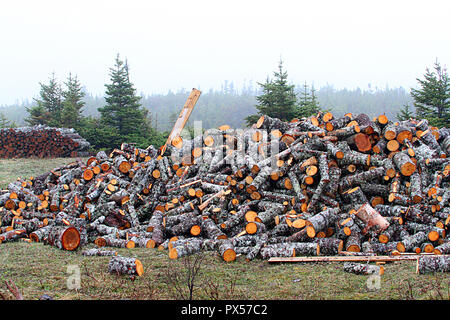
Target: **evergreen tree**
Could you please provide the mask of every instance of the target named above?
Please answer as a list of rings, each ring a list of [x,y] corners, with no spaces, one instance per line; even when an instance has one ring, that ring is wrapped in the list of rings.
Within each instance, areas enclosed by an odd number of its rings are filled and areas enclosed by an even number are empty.
[[[9,128],[11,124],[11,123],[6,117],[3,113],[0,113],[0,129],[5,128]]]
[[[65,84],[67,89],[62,94],[64,98],[62,114],[61,119],[61,123],[64,127],[73,128],[78,128],[80,124],[81,117],[81,112],[85,102],[82,100],[85,95],[83,91],[80,83],[76,76],[74,78],[69,72],[69,76]]]
[[[323,111],[319,103],[318,98],[316,93],[317,91],[314,87],[314,85],[312,85],[311,90],[311,107],[315,114],[322,110]]]
[[[48,112],[40,101],[37,101],[38,104],[34,106],[30,107],[25,107],[25,108],[29,115],[28,117],[24,119],[30,126],[39,125],[44,125],[48,123],[50,115],[50,113]]]
[[[256,107],[258,111],[258,115],[253,115],[247,117],[246,120],[247,125],[250,125],[256,121],[260,115],[267,115],[271,117],[278,118],[284,121],[289,121],[295,117],[296,105],[296,95],[294,91],[295,85],[289,85],[287,81],[288,74],[283,69],[283,63],[280,59],[278,70],[278,72],[274,72],[274,79],[267,78],[265,83],[258,83],[262,88],[262,94],[256,97],[258,103]]]
[[[141,98],[135,94],[135,89],[129,78],[129,70],[127,62],[121,61],[119,55],[117,55],[114,68],[110,68],[110,77],[111,83],[106,85],[106,95],[105,100],[107,104],[103,107],[98,109],[101,115],[100,120],[100,133],[104,138],[104,145],[111,147],[116,146],[122,142],[133,142],[142,147],[147,147],[147,144],[155,133],[150,127],[146,119],[147,115],[147,110],[145,110],[139,102]]]
[[[415,117],[413,112],[408,104],[407,104],[397,113],[397,117],[396,115],[398,121],[403,121],[408,120]]]
[[[320,107],[317,99],[316,92],[313,85],[310,91],[308,86],[305,81],[302,90],[300,93],[298,107],[296,115],[297,118],[307,117],[316,114],[320,111]]]
[[[450,126],[450,82],[447,71],[444,67],[443,69],[437,60],[434,65],[434,72],[427,68],[423,79],[417,79],[420,85],[420,89],[411,89],[411,95],[414,100],[414,105],[416,109],[417,118],[421,119],[423,118],[428,120],[430,124],[439,127],[446,126]]]
[[[63,100],[61,87],[56,80],[54,72],[48,84],[39,83],[41,87],[40,92],[40,99],[35,99],[38,105],[37,109],[33,110],[33,112],[42,112],[42,107],[45,111],[46,116],[44,123],[51,126],[60,127],[61,125],[61,119],[63,107]]]

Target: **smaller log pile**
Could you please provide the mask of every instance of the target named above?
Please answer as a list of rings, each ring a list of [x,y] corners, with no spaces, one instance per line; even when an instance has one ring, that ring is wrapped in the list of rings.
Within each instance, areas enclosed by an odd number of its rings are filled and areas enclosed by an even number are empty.
[[[445,255],[450,253],[449,231],[450,130],[433,128],[424,120],[391,122],[383,114],[373,119],[364,114],[335,117],[330,113],[321,113],[312,117],[285,122],[263,115],[252,129],[232,129],[226,126],[208,130],[203,134],[190,140],[176,136],[162,157],[156,148],[139,149],[126,143],[109,154],[102,152],[82,163],[78,161],[25,181],[16,181],[0,194],[1,240],[5,242],[19,239],[47,243],[66,250],[73,250],[88,243],[95,243],[98,248],[107,247],[129,248],[140,247],[167,250],[170,259],[176,259],[202,251],[215,251],[226,261],[234,261],[237,255],[245,255],[246,259],[301,256],[340,255],[350,252],[368,255],[388,255],[396,253],[427,253]],[[118,259],[111,268],[118,271],[120,265],[129,266],[136,273],[136,264]]]
[[[81,137],[74,129],[49,127],[42,125],[37,126],[14,128],[0,129],[0,158],[16,158],[37,157],[41,158],[50,157],[82,157],[87,156],[90,143]]]

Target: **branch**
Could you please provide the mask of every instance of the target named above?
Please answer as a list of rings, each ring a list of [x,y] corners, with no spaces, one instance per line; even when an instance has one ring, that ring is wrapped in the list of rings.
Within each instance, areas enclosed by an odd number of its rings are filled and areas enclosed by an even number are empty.
[[[24,300],[23,296],[22,295],[19,291],[17,287],[13,281],[11,280],[6,280],[5,283],[9,291],[12,293],[16,300]]]

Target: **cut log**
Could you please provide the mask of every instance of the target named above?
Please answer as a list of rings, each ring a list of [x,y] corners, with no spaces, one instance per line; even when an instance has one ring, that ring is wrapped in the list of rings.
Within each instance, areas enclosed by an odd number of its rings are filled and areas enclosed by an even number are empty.
[[[382,266],[365,264],[350,262],[345,262],[343,268],[345,272],[354,273],[354,274],[363,275],[383,275],[384,273],[384,267]]]
[[[189,240],[178,246],[174,247],[169,250],[169,258],[172,259],[176,259],[191,255],[200,252],[202,248],[202,243],[203,242],[194,240],[190,241]]]
[[[307,220],[306,221],[306,230],[307,234],[310,238],[314,238],[318,232],[324,230],[328,227],[334,224],[337,220],[337,216],[339,212],[339,208],[330,208],[320,212]]]
[[[357,210],[355,214],[359,219],[365,223],[365,228],[361,232],[365,233],[370,230],[374,230],[378,232],[382,231],[389,227],[389,223],[384,217],[380,215],[380,213],[367,203],[366,203]]]
[[[107,246],[111,247],[120,248],[126,248],[131,249],[135,247],[135,242],[131,240],[121,239],[110,235],[108,236],[100,237],[95,240],[96,245],[99,247]]]
[[[152,239],[155,243],[154,247],[158,246],[159,245],[164,242],[164,234],[163,219],[164,217],[162,212],[157,210],[153,214],[152,218],[151,218],[147,228],[147,232],[152,232]]]
[[[394,163],[397,167],[402,175],[405,176],[410,176],[414,173],[416,169],[416,165],[413,163],[408,155],[402,152],[399,152],[394,155],[393,159]]]
[[[410,177],[410,183],[411,181],[410,190],[410,196],[414,203],[419,203],[421,202],[423,198],[422,189],[422,183],[421,178],[418,172],[414,172]]]
[[[436,254],[440,255],[445,254],[450,254],[450,242],[447,242],[434,248],[433,252]]]
[[[223,239],[227,239],[227,236],[220,229],[215,223],[212,219],[208,218],[202,220],[201,227],[205,234],[207,238],[217,240]]]
[[[105,250],[100,249],[96,248],[91,248],[93,249],[84,250],[82,253],[82,255],[87,256],[117,256],[117,251]]]
[[[349,145],[354,147],[357,150],[361,152],[366,152],[371,150],[372,149],[372,145],[368,135],[367,135],[363,133],[357,133],[347,138],[346,140]]]
[[[64,250],[72,251],[78,248],[81,240],[79,231],[75,227],[59,226],[53,226],[49,229],[48,234],[46,239],[44,239],[46,244],[52,245]]]
[[[220,255],[224,261],[229,262],[234,261],[236,258],[236,252],[235,252],[233,243],[229,240],[222,240],[222,242],[218,248],[218,251]]]
[[[325,255],[336,255],[340,253],[343,249],[344,243],[344,241],[336,238],[317,238],[313,240],[319,245],[320,253],[320,254]]]
[[[257,234],[264,233],[266,230],[267,229],[265,225],[262,223],[255,221],[251,222],[248,222],[245,227],[245,231],[249,234]]]
[[[130,258],[121,256],[115,256],[110,259],[108,266],[108,271],[111,273],[121,275],[138,276],[142,276],[144,272],[143,265],[140,260],[134,258]]]
[[[30,239],[35,242],[44,242],[53,226],[50,225],[39,229],[35,231],[30,234]]]
[[[134,236],[128,239],[134,243],[136,247],[147,248],[151,248],[154,244],[152,239],[147,237]]]
[[[346,251],[355,252],[360,252],[361,250],[361,235],[358,233],[352,233],[347,239],[345,245]]]
[[[26,230],[24,229],[12,229],[14,230],[7,231],[4,233],[0,234],[0,243],[3,242],[16,241],[14,240],[20,239],[26,237]]]
[[[440,272],[450,272],[450,255],[440,255],[436,256],[422,256],[417,259],[416,269],[416,273],[421,274],[433,273]]]
[[[427,241],[428,237],[426,233],[424,232],[419,232],[409,236],[397,243],[397,250],[400,252],[408,252],[412,250],[412,249],[416,247],[420,247],[423,243]]]
[[[386,171],[383,167],[378,167],[370,170],[355,174],[346,176],[346,177],[341,180],[340,185],[341,190],[343,190],[347,189],[356,185],[362,185],[367,184],[368,181],[377,181],[377,180],[385,175]]]
[[[269,235],[267,234],[263,234],[262,236],[257,239],[255,244],[253,248],[252,246],[248,252],[247,252],[246,256],[246,260],[249,261],[250,261],[256,258],[259,253],[261,249],[267,242],[269,238]]]

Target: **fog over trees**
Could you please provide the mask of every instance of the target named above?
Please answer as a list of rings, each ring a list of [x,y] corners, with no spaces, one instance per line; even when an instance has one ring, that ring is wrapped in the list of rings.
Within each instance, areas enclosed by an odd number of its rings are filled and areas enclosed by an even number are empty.
[[[447,69],[436,60],[434,69],[426,68],[422,78],[417,77],[418,86],[408,90],[402,87],[390,88],[387,84],[385,88],[372,87],[370,83],[364,88],[335,88],[330,84],[317,88],[311,83],[296,84],[289,81],[289,74],[283,67],[281,58],[277,69],[262,82],[249,82],[239,88],[235,86],[233,81],[225,80],[220,89],[204,90],[191,115],[186,127],[192,129],[194,121],[201,121],[203,129],[228,125],[235,128],[240,128],[252,125],[262,115],[266,114],[284,121],[311,116],[321,111],[331,111],[337,118],[347,113],[359,114],[363,113],[371,117],[376,117],[382,114],[393,120],[426,119],[433,125],[440,127],[450,125],[450,82]],[[89,141],[95,150],[117,147],[122,142],[131,142],[142,148],[152,145],[159,146],[163,144],[178,117],[179,113],[191,90],[183,89],[162,94],[153,94],[137,93],[131,80],[127,60],[122,61],[117,54],[114,67],[110,69],[110,82],[105,85],[105,96],[92,95],[77,77],[69,73],[66,81],[62,83],[52,73],[47,82],[40,82],[39,98],[34,98],[32,103],[28,102],[0,107],[0,128],[28,125],[44,124],[49,126],[74,128]]]
[[[359,113],[364,112],[373,116],[384,113],[393,120],[406,103],[412,105],[412,98],[408,89],[401,87],[391,88],[387,86],[383,88],[373,87],[367,85],[363,88],[336,88],[331,84],[315,89],[315,94],[320,106],[324,109],[330,110],[336,115],[342,115],[348,112]],[[225,123],[233,127],[240,127],[245,126],[245,118],[257,112],[255,107],[257,103],[256,97],[262,93],[260,87],[251,83],[240,88],[235,87],[232,80],[226,80],[220,89],[206,89],[199,88],[202,92],[189,121],[201,120],[205,128],[215,127]],[[152,124],[158,131],[165,131],[170,129],[190,93],[190,89],[177,89],[164,94],[150,94],[140,93],[142,105],[151,113]],[[8,120],[13,121],[18,125],[26,125],[24,120],[27,116],[26,107],[30,107],[35,103],[31,101],[25,101],[17,104],[0,106],[0,111]],[[105,105],[105,101],[103,96],[94,95],[89,93],[88,88],[84,88],[85,95],[83,99],[84,103],[82,114],[88,116],[99,117],[100,115],[97,109]],[[305,83],[295,84],[295,91],[299,97],[304,89]],[[306,84],[311,88],[313,84]]]

